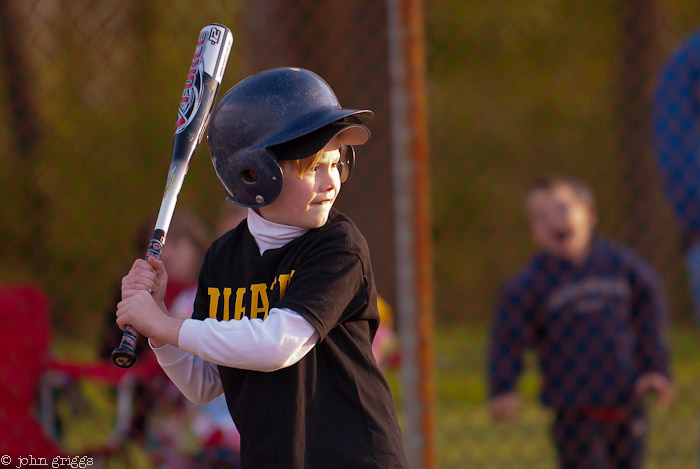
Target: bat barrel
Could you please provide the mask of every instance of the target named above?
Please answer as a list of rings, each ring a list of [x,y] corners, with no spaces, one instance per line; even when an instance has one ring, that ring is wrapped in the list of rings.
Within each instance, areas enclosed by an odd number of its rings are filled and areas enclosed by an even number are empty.
[[[219,24],[208,24],[201,30],[180,101],[176,123],[172,159],[167,181],[154,233],[149,246],[147,257],[159,258],[165,242],[165,236],[172,217],[179,192],[196,146],[202,139],[226,65],[233,39],[229,29]],[[118,367],[127,368],[133,366],[136,361],[136,345],[140,334],[130,325],[126,325],[120,345],[112,353],[112,360]]]

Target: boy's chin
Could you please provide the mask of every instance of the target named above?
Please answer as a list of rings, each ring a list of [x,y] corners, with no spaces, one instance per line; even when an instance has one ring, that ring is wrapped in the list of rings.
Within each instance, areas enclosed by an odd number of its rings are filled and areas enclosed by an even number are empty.
[[[582,261],[586,256],[586,251],[585,249],[563,248],[565,249],[557,249],[555,254],[559,257],[574,263]]]
[[[580,250],[573,246],[569,246],[563,243],[557,242],[553,242],[546,245],[540,245],[541,249],[549,254],[554,256],[565,260],[574,262],[580,260],[581,257],[585,255],[585,250]]]
[[[322,217],[316,221],[315,226],[312,227],[314,228],[319,228],[325,225],[328,220],[328,214],[327,214],[323,217]]]
[[[301,227],[308,229],[314,229],[319,228],[325,225],[328,219],[329,214],[327,213],[325,214],[320,214],[315,217],[311,217],[305,220],[301,223]]]

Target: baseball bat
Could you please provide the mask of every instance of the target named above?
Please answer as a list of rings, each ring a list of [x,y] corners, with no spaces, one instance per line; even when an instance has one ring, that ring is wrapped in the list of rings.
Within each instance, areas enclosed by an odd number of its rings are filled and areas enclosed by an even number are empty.
[[[224,72],[233,41],[232,32],[226,27],[219,24],[208,24],[200,32],[192,61],[190,65],[184,89],[180,101],[175,129],[172,157],[161,204],[152,237],[148,246],[146,258],[150,256],[159,259],[166,240],[166,236],[174,211],[178,196],[196,146],[200,143],[207,125]],[[111,354],[113,363],[122,368],[130,368],[136,361],[136,346],[139,334],[132,326],[126,325],[120,344]]]

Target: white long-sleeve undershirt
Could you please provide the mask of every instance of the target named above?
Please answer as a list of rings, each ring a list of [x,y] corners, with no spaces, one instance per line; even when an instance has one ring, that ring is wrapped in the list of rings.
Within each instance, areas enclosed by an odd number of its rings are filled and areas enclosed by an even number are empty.
[[[189,319],[185,320],[179,332],[178,347],[168,345],[157,348],[151,346],[162,369],[188,399],[197,404],[206,404],[223,393],[217,365],[267,372],[290,366],[299,361],[314,347],[320,336],[312,325],[299,314],[289,309],[272,308],[265,320],[244,318],[240,320],[224,321],[208,318],[203,321]],[[266,250],[281,247],[290,241],[304,234],[307,230],[302,228],[274,223],[264,219],[253,210],[249,208],[248,227],[256,242],[261,254]]]

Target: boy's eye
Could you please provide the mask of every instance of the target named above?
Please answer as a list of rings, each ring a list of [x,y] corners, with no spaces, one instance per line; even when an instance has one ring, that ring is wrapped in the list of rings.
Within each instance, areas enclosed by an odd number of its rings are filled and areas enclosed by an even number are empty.
[[[339,162],[334,162],[327,165],[330,169],[337,169],[339,164]],[[320,167],[323,165],[316,165],[312,167],[311,170],[312,171],[316,172],[317,171],[322,168]]]

